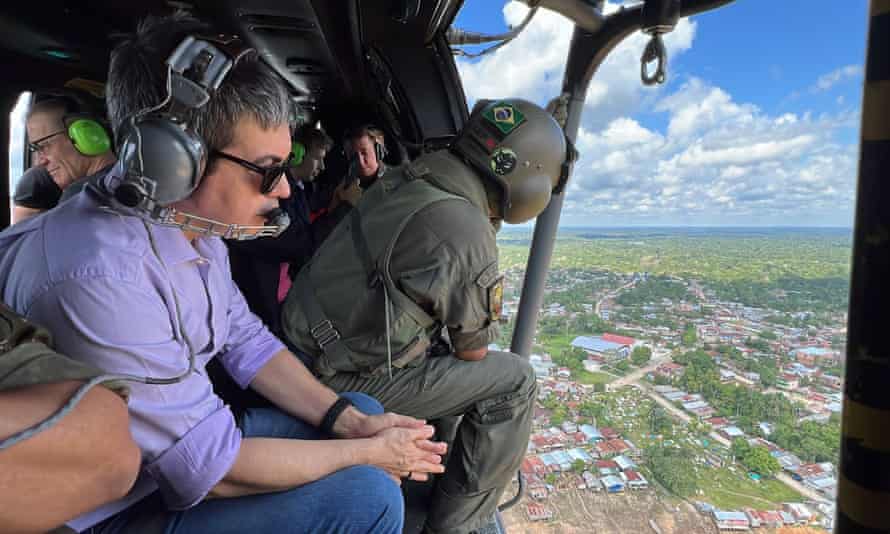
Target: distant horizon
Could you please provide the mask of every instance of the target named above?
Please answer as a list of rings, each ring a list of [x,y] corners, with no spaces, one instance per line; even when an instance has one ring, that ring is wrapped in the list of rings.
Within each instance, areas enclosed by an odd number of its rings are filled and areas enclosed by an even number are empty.
[[[728,229],[771,228],[796,229],[800,228],[813,229],[836,229],[853,230],[852,226],[811,225],[759,225],[755,224],[747,225],[694,225],[672,224],[659,224],[637,225],[630,224],[624,225],[576,225],[569,224],[565,225],[559,225],[559,229],[568,228],[618,229],[655,228],[697,228],[706,229],[713,228]],[[523,228],[520,225],[512,228]],[[528,226],[529,230],[534,226]]]
[[[745,225],[694,225],[672,224],[660,224],[638,225],[631,224],[619,225],[584,225],[560,224],[557,230],[570,229],[574,230],[581,229],[612,230],[657,229],[786,229],[790,230],[797,229],[817,229],[854,231],[854,226],[810,225],[759,225],[755,224]],[[502,231],[519,230],[533,230],[535,225],[507,225],[502,228]]]

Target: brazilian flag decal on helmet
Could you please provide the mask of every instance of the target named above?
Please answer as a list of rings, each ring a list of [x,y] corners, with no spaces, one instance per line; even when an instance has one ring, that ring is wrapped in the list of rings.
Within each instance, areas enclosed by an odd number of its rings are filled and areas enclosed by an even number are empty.
[[[526,120],[524,114],[511,104],[504,102],[498,102],[488,107],[483,113],[483,117],[498,129],[502,134],[506,135],[513,131]]]

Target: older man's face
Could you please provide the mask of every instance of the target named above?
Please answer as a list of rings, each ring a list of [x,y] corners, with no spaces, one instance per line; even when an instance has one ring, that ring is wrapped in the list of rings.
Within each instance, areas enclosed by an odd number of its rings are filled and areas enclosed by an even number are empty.
[[[26,126],[29,142],[38,142],[38,150],[34,153],[37,159],[36,164],[43,166],[62,190],[74,181],[87,175],[91,160],[77,151],[67,134],[61,111],[46,111],[36,113],[29,117]]]
[[[209,171],[202,180],[197,190],[187,199],[176,206],[183,211],[229,224],[260,226],[266,224],[269,213],[279,207],[279,199],[290,197],[290,188],[286,179],[280,179],[275,187],[267,195],[261,192],[262,176],[232,161],[216,158],[208,164]],[[220,151],[263,167],[279,164],[287,158],[291,150],[290,132],[287,124],[265,130],[253,118],[244,118],[236,125],[232,143]]]

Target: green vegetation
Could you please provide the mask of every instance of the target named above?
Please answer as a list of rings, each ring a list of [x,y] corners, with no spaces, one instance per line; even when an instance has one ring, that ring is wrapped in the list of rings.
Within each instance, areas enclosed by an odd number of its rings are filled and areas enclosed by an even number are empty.
[[[683,332],[681,337],[681,341],[684,346],[690,347],[694,346],[697,340],[697,336],[695,326],[692,324],[688,324],[685,328]]]
[[[713,469],[706,468],[699,469],[695,481],[696,487],[703,493],[695,498],[704,501],[724,510],[736,510],[746,507],[763,510],[774,509],[783,502],[799,502],[802,498],[799,494],[775,479],[767,479],[756,482],[749,479],[745,473],[739,472],[734,473],[726,469]]]
[[[641,306],[666,299],[677,302],[681,300],[694,300],[693,295],[689,294],[685,286],[681,283],[677,281],[663,277],[653,278],[637,283],[632,289],[622,292],[616,299],[616,303],[625,306]]]
[[[693,469],[692,456],[688,450],[681,448],[673,448],[656,445],[645,449],[646,465],[652,476],[669,491],[681,497],[689,497],[693,494],[697,486]]]
[[[579,474],[586,470],[586,464],[582,459],[577,459],[572,462],[572,471]]]
[[[635,347],[631,355],[631,360],[634,365],[641,366],[648,362],[651,358],[652,352],[650,348],[645,346]]]
[[[814,462],[837,462],[839,457],[840,441],[840,425],[836,419],[826,424],[822,424],[810,421],[799,425],[786,423],[777,425],[775,430],[770,437],[777,445],[795,454],[805,461]]]
[[[578,383],[589,385],[595,385],[606,384],[612,381],[614,377],[606,373],[598,372],[594,373],[582,370],[577,372],[573,372],[573,377]]]
[[[716,349],[722,356],[731,360],[735,363],[744,371],[757,373],[760,377],[761,384],[765,387],[771,387],[775,386],[778,369],[777,363],[774,359],[766,358],[755,358],[746,356],[740,351],[734,347],[726,345],[720,345]]]
[[[624,388],[619,391],[598,396],[593,400],[584,401],[578,408],[583,418],[595,418],[599,426],[609,426],[620,430],[624,435],[643,448],[645,461],[641,467],[645,475],[679,497],[704,501],[724,509],[737,509],[748,507],[762,510],[775,509],[783,502],[798,502],[803,497],[777,480],[765,478],[756,483],[747,477],[748,470],[740,466],[716,468],[700,464],[704,450],[698,445],[704,427],[695,423],[684,427],[679,425],[659,406],[633,389]],[[636,415],[612,419],[607,416],[622,404],[626,407],[630,403],[638,410]],[[729,451],[715,450],[713,443],[711,453],[729,458]],[[748,444],[741,440],[740,446]],[[623,404],[617,401],[623,397]]]
[[[642,416],[647,424],[648,432],[652,435],[668,435],[673,433],[673,424],[669,416],[663,408],[653,403],[647,411]]]
[[[691,229],[577,230],[561,229],[555,247],[552,264],[553,269],[595,270],[616,273],[648,272],[657,275],[676,275],[686,278],[720,281],[738,280],[766,284],[778,282],[791,285],[787,289],[795,290],[799,280],[837,279],[838,285],[849,279],[852,232],[848,230],[797,230],[793,229],[732,231]],[[523,228],[507,228],[499,234],[501,268],[525,269],[531,232]]]
[[[781,467],[778,461],[770,455],[769,450],[763,446],[750,446],[743,438],[738,438],[732,441],[732,456],[749,470],[765,477],[771,476],[780,471]]]
[[[554,408],[550,418],[550,426],[560,426],[565,421],[568,416],[568,410],[564,405],[560,404]]]
[[[682,284],[673,282],[667,277],[676,276],[685,280],[699,279],[705,289],[713,290],[718,298],[775,310],[769,321],[790,326],[825,324],[832,314],[846,310],[850,271],[851,234],[849,230],[833,229],[725,230],[713,229],[615,230],[561,230],[555,248],[547,286],[561,288],[545,297],[545,303],[560,302],[570,311],[577,311],[583,302],[593,302],[590,295],[602,288],[614,288],[616,273],[648,272],[655,277],[639,284],[637,288],[619,295],[619,303],[656,302],[662,298],[696,300]],[[527,261],[530,233],[525,229],[513,228],[500,232],[499,245],[501,266],[520,278]],[[562,280],[570,280],[581,276],[581,283],[561,284]],[[797,312],[809,312],[807,317],[789,315]]]
[[[848,279],[839,277],[812,279],[806,279],[798,277],[784,277],[776,280],[762,283],[748,280],[712,281],[708,285],[715,290],[717,297],[722,300],[738,302],[750,306],[764,307],[774,310],[786,312],[832,312],[843,311],[846,305],[849,286]],[[813,324],[810,319],[807,324]]]
[[[776,428],[770,439],[778,445],[806,461],[836,461],[839,455],[840,439],[840,424],[836,421],[823,424],[812,422],[797,424],[802,411],[799,406],[778,393],[765,394],[731,384],[721,384],[717,375],[716,365],[707,354],[700,350],[685,353],[674,358],[677,362],[687,366],[686,371],[679,381],[680,386],[692,392],[700,393],[721,415],[734,417],[739,427],[751,435],[757,433],[756,426],[759,421],[775,423]]]

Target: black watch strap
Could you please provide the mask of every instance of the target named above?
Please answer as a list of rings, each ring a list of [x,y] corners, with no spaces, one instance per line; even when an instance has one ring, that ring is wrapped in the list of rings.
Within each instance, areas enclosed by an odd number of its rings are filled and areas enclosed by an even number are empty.
[[[352,402],[348,398],[340,396],[335,402],[326,412],[319,426],[320,430],[326,433],[333,435],[333,427],[337,419],[346,408],[350,406],[354,406]]]

